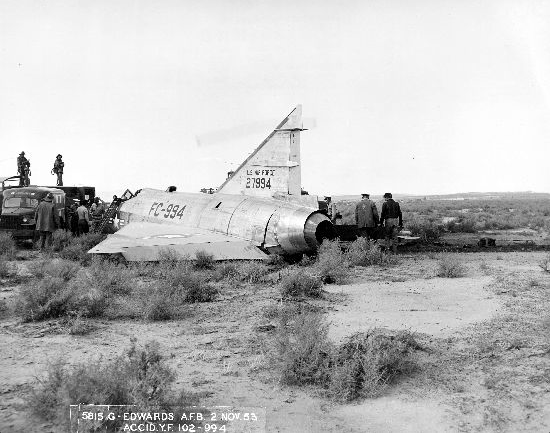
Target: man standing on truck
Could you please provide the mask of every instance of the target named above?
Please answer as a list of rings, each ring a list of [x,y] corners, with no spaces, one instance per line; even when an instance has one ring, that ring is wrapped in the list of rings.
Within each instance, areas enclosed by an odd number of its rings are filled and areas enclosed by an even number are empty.
[[[19,186],[28,186],[30,183],[29,177],[30,171],[30,161],[25,157],[25,153],[23,150],[17,158],[17,171],[20,177],[20,181]]]
[[[374,232],[378,223],[378,213],[376,205],[373,201],[370,200],[370,194],[364,193],[363,192],[361,201],[356,205],[355,214],[356,225],[357,225],[359,232],[359,236],[369,239],[374,239]]]
[[[385,237],[387,250],[389,251],[390,245],[393,252],[397,253],[398,232],[402,229],[403,225],[402,217],[402,213],[398,202],[394,201],[391,193],[385,193],[384,198],[385,202],[383,203],[380,221],[380,225],[383,226],[385,221]]]
[[[59,186],[63,186],[63,182],[62,177],[63,175],[64,163],[62,160],[62,155],[58,154],[55,161],[54,162],[54,166],[52,170],[52,174],[56,174],[57,176],[57,181],[56,185]]]
[[[40,234],[40,239],[41,245],[40,250],[44,252],[45,246],[50,247],[52,242],[52,234],[60,225],[59,215],[55,208],[53,201],[54,195],[50,192],[46,196],[40,203],[37,208],[35,213],[36,229]]]

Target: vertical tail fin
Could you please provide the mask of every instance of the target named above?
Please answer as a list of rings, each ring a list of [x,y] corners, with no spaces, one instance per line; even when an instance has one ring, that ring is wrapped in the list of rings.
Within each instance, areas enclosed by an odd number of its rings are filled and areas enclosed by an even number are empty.
[[[301,105],[298,105],[274,130],[218,189],[218,193],[237,194],[270,197],[276,194],[286,194],[300,196],[301,192],[300,143],[300,133],[303,129],[301,117]]]

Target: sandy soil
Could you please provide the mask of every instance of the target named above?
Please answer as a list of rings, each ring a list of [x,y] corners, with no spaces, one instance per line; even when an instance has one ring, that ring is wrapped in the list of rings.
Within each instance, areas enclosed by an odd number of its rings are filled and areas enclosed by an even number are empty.
[[[330,294],[318,304],[327,310],[331,339],[340,340],[355,332],[377,327],[414,330],[429,349],[418,373],[387,390],[381,397],[346,405],[335,404],[317,396],[315,390],[281,386],[274,375],[267,372],[265,358],[254,347],[266,335],[257,328],[270,322],[262,313],[263,308],[280,301],[277,287],[254,288],[246,287],[228,291],[218,302],[193,306],[184,320],[155,323],[136,321],[94,321],[98,329],[86,336],[71,336],[59,321],[22,324],[13,316],[4,317],[0,322],[0,432],[54,432],[55,427],[31,418],[23,406],[28,391],[52,360],[62,357],[70,363],[82,362],[100,356],[109,359],[119,355],[135,336],[140,343],[152,340],[158,341],[178,373],[177,386],[204,393],[203,405],[263,406],[267,408],[267,432],[341,432],[550,431],[550,357],[544,354],[544,342],[533,337],[527,347],[512,351],[503,346],[492,350],[498,357],[484,356],[480,344],[500,317],[511,317],[524,311],[513,310],[523,305],[534,311],[533,324],[545,309],[536,312],[529,303],[534,302],[543,309],[548,305],[550,278],[538,265],[547,254],[527,252],[523,253],[456,254],[468,267],[467,277],[454,279],[434,278],[439,255],[404,255],[399,265],[391,268],[357,268],[351,285],[325,287]],[[530,375],[503,388],[494,370],[504,373],[508,367],[526,370]],[[523,403],[509,406],[512,414],[500,414],[507,401],[504,392],[515,394]],[[503,276],[513,277],[536,291],[520,291],[517,287],[506,285]],[[12,299],[19,288],[1,285],[1,298]],[[468,357],[473,352],[482,354],[472,362]],[[487,387],[487,379],[496,380],[494,387]]]

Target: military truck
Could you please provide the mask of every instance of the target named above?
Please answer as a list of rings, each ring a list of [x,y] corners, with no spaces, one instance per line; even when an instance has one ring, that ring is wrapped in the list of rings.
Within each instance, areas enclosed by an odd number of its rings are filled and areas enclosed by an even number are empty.
[[[47,187],[30,186],[28,187],[16,187],[3,190],[2,210],[0,217],[0,231],[9,231],[16,240],[34,239],[36,223],[35,218],[35,212],[41,200],[43,200],[47,194],[51,192],[54,197],[53,202],[60,218],[61,226],[63,228],[66,220],[65,203],[66,197],[65,192],[60,189]]]

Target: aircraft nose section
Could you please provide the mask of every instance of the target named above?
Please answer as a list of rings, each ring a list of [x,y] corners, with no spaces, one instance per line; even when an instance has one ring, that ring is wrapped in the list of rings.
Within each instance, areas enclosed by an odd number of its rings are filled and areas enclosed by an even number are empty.
[[[304,235],[306,242],[311,249],[317,249],[324,239],[328,239],[331,240],[337,237],[335,228],[327,216],[319,212],[317,212],[310,215],[307,219],[304,226]]]

